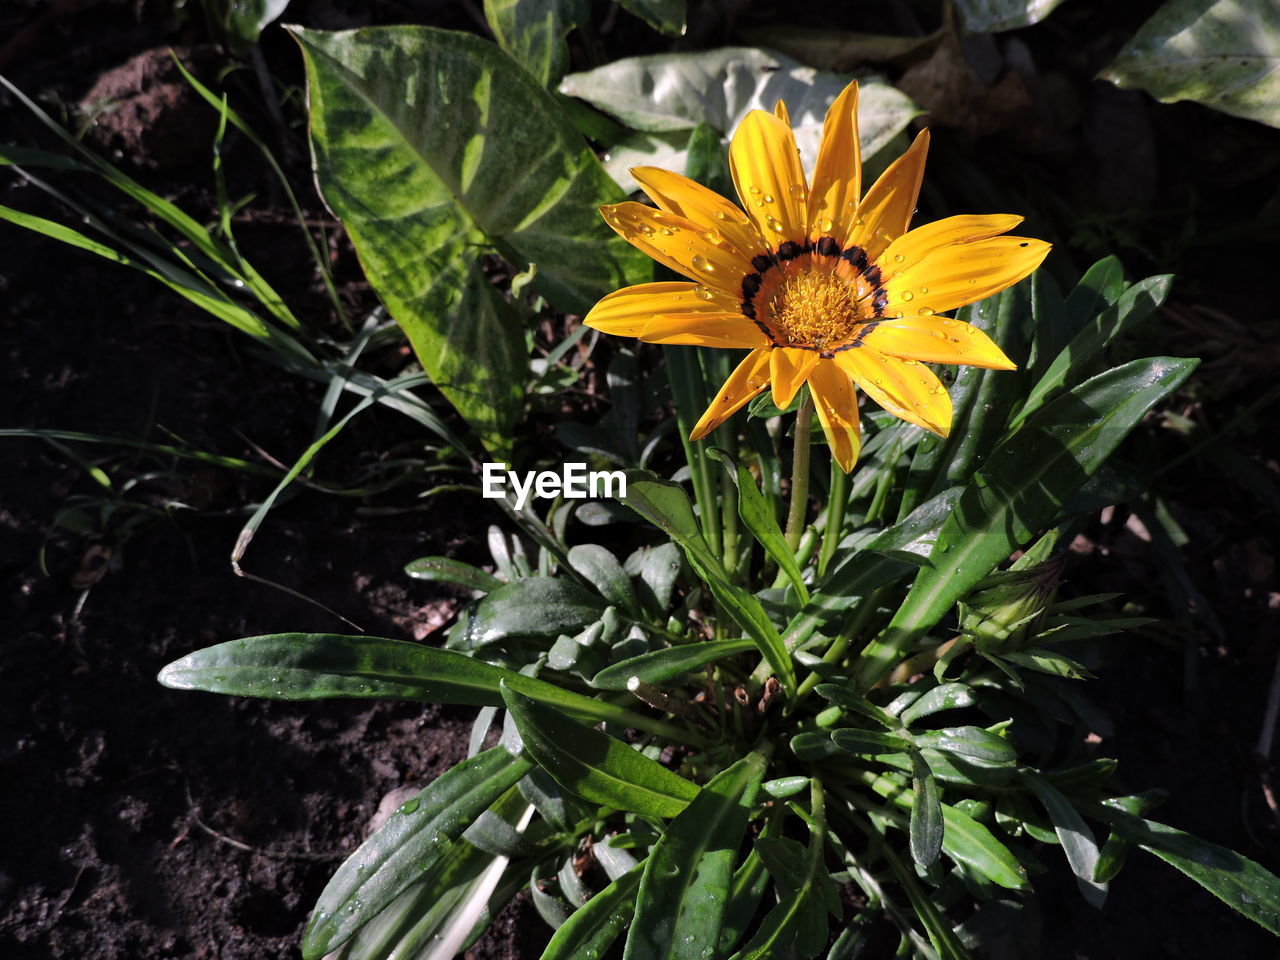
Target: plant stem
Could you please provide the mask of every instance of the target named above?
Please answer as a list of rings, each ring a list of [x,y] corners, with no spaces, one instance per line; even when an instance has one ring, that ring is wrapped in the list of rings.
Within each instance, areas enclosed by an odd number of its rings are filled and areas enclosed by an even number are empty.
[[[789,508],[785,536],[786,544],[793,554],[797,551],[804,525],[809,489],[811,427],[814,407],[811,395],[806,392],[797,411]]]
[[[849,477],[841,468],[834,457],[831,464],[831,478],[825,528],[818,560],[817,574],[819,578],[824,576],[841,537],[849,491]]]

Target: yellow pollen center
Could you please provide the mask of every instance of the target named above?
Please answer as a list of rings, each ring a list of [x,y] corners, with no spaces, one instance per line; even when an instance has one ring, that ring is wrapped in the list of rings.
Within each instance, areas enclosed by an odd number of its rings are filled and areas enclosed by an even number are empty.
[[[778,288],[769,302],[769,321],[789,345],[808,346],[823,350],[840,344],[851,338],[856,327],[864,321],[859,314],[853,286],[830,272],[809,270],[788,278]]]

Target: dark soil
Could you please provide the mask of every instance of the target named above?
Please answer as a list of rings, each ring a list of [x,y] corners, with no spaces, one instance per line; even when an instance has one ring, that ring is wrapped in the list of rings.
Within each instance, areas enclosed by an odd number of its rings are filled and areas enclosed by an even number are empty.
[[[107,474],[130,508],[62,513],[77,498],[104,498],[81,465],[38,439],[4,439],[0,492],[0,574],[8,626],[0,671],[0,956],[22,960],[294,957],[306,914],[335,866],[360,840],[383,795],[400,785],[431,779],[464,754],[471,711],[409,705],[338,702],[293,705],[164,690],[153,679],[164,663],[212,642],[279,631],[351,631],[311,603],[233,574],[227,559],[248,511],[273,485],[260,477],[106,447],[74,446]],[[1144,639],[1120,638],[1092,691],[1116,722],[1098,750],[1119,757],[1121,789],[1170,788],[1160,818],[1279,869],[1277,820],[1261,789],[1271,763],[1253,756],[1274,665],[1278,593],[1275,512],[1208,455],[1191,459],[1159,481],[1172,511],[1193,539],[1185,560],[1220,627],[1190,598],[1166,590],[1146,531],[1122,508],[1090,527],[1067,574],[1080,591],[1111,589],[1174,625]],[[279,371],[245,346],[247,342],[139,275],[0,223],[5,426],[53,428],[172,442],[264,463],[260,452],[289,463],[310,443],[323,388]],[[179,43],[216,76],[218,60],[199,22],[178,22],[164,3],[17,3],[0,14],[0,70],[49,107],[123,100],[92,135],[99,147],[186,208],[208,216],[211,113],[174,82],[161,48]],[[473,500],[447,495],[419,503],[408,489],[361,500],[303,490],[273,510],[245,557],[246,570],[320,601],[373,635],[432,640],[458,607],[455,594],[404,577],[403,563],[427,553],[478,559],[487,518]],[[1102,5],[1077,2],[1028,43],[1066,82],[1084,119],[1014,151],[1042,175],[1069,168],[1063,195],[1082,196],[1108,164],[1119,133],[1085,150],[1082,132],[1118,128],[1161,164],[1121,170],[1158,218],[1188,184],[1223,201],[1200,215],[1207,231],[1254,218],[1260,189],[1280,166],[1275,132],[1191,107],[1164,108],[1089,82],[1115,36]],[[1274,956],[1275,941],[1164,865],[1134,853],[1101,914],[1085,907],[1064,870],[1040,879],[1043,955],[1052,958]],[[1124,251],[1134,274],[1178,266],[1180,302],[1157,336],[1156,352],[1207,353],[1218,365],[1178,399],[1178,410],[1212,427],[1225,423],[1273,377],[1254,320],[1270,308],[1259,279],[1275,255],[1246,239],[1213,249],[1214,271],[1193,243],[1161,252],[1137,243]],[[230,140],[226,164],[239,189],[260,195],[239,234],[250,258],[310,323],[333,323],[285,209],[246,144]],[[423,443],[404,419],[375,411],[360,418],[320,459],[318,477],[349,483],[383,451]],[[471,6],[441,2],[383,5],[294,3],[288,19],[329,28],[360,25],[369,17],[477,29]],[[536,957],[548,933],[530,906],[518,899],[469,957]],[[358,314],[373,304],[347,245],[337,240],[331,253],[344,296]],[[1272,433],[1249,422],[1231,438],[1239,454],[1275,478]],[[285,85],[302,80],[291,42],[273,31],[262,44],[272,75]],[[66,220],[36,189],[0,179],[0,204]],[[625,23],[603,37],[613,56],[667,44]],[[4,141],[29,142],[39,134],[13,100],[0,99]],[[1132,456],[1160,463],[1185,449],[1153,426]],[[779,20],[775,5],[711,4],[747,26]],[[697,42],[710,46],[730,39],[704,9],[695,20]],[[285,133],[296,183],[307,184],[301,140]],[[1062,237],[1075,261],[1092,259],[1088,239]],[[243,70],[232,88],[251,105],[257,89]],[[953,148],[971,157],[987,156],[959,130]],[[986,142],[1010,143],[1010,131],[980,131]],[[266,113],[249,111],[261,130],[272,129]],[[308,216],[328,216],[311,196]],[[389,350],[388,373],[405,358]]]

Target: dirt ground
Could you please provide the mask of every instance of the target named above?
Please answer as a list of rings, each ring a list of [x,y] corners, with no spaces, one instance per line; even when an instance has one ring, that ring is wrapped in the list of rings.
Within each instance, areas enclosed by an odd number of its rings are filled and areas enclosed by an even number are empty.
[[[77,445],[149,519],[138,508],[74,532],[54,523],[75,497],[102,497],[81,466],[40,440],[0,439],[0,585],[6,626],[0,659],[0,956],[17,960],[268,960],[295,956],[304,919],[327,879],[391,788],[435,777],[464,753],[471,711],[401,704],[327,703],[291,705],[164,690],[153,679],[163,664],[222,639],[288,630],[347,631],[334,617],[277,589],[234,576],[227,559],[247,511],[272,485],[237,472]],[[1160,480],[1171,510],[1193,539],[1185,561],[1221,630],[1165,589],[1146,531],[1121,507],[1091,527],[1067,569],[1073,590],[1115,590],[1173,625],[1156,639],[1120,638],[1090,691],[1115,721],[1099,749],[1120,759],[1121,789],[1169,788],[1158,818],[1235,849],[1280,872],[1278,824],[1261,787],[1272,766],[1253,756],[1277,653],[1276,515],[1270,504],[1223,472],[1213,457],[1197,457]],[[170,442],[256,460],[256,449],[289,463],[310,441],[322,388],[283,373],[254,354],[245,341],[138,275],[0,223],[4,426],[54,428]],[[49,105],[117,96],[133,82],[166,91],[114,116],[96,136],[157,190],[208,213],[208,113],[168,86],[161,53],[108,73],[142,52],[203,40],[198,24],[178,21],[164,3],[30,2],[0,13],[0,71]],[[374,635],[431,640],[457,609],[456,594],[403,576],[403,563],[428,553],[480,560],[486,516],[463,494],[418,502],[407,489],[363,500],[302,491],[272,512],[245,559],[247,570],[323,602]],[[1100,913],[1085,907],[1065,869],[1041,879],[1042,955],[1053,960],[1275,955],[1275,940],[1163,865],[1134,854]],[[1211,361],[1176,404],[1211,425],[1222,425],[1267,387],[1276,347],[1263,333],[1276,315],[1259,282],[1275,251],[1226,240],[1209,267],[1191,250],[1176,253],[1187,276],[1157,334],[1159,352],[1208,354]],[[1186,182],[1219,199],[1212,226],[1254,217],[1260,188],[1280,167],[1276,132],[1193,109],[1172,115],[1088,86],[1086,67],[1061,57],[1095,131],[1137,109],[1163,165],[1151,189],[1153,210]],[[243,144],[231,144],[228,166],[260,200],[240,233],[250,258],[308,319],[325,317],[325,302],[279,202]],[[370,412],[320,458],[319,476],[349,481],[378,452],[421,441],[402,417]],[[536,958],[548,932],[529,904],[518,899],[469,958]],[[477,29],[471,6],[408,2],[375,13],[379,18]],[[1276,446],[1260,412],[1233,437],[1240,454],[1274,477]],[[360,23],[362,5],[318,2],[291,6],[289,19],[332,28]],[[347,246],[335,242],[334,265],[345,296],[356,309],[373,305]],[[32,187],[0,177],[0,203],[54,218],[60,213]],[[275,35],[262,47],[275,77],[297,84],[300,70],[287,39]],[[0,140],[25,143],[35,130],[12,100],[0,97]],[[1171,456],[1183,449],[1153,426],[1136,457]],[[1088,35],[1102,5],[1094,4],[1062,29]],[[1150,249],[1126,252],[1133,273],[1154,272]],[[751,16],[765,24],[777,11],[763,3]],[[165,514],[171,499],[196,505]],[[308,215],[327,217],[312,196]]]

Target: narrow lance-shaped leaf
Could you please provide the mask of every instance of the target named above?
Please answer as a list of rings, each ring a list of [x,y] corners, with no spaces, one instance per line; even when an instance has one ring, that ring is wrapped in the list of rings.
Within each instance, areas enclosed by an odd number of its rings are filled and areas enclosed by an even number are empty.
[[[772,508],[761,492],[751,471],[718,448],[710,448],[707,455],[722,462],[738,493],[738,514],[744,524],[769,557],[775,562],[787,577],[803,605],[809,603],[809,593],[803,581],[803,575],[794,555],[787,545]]]
[[[909,826],[909,843],[913,859],[921,869],[929,869],[937,860],[943,847],[945,825],[938,787],[927,762],[919,753],[913,751],[911,758],[913,769],[913,780],[912,784],[914,797]]]
[[[729,640],[692,643],[650,652],[613,664],[596,674],[590,684],[597,689],[616,691],[626,690],[630,677],[636,676],[648,683],[658,683],[675,678],[717,660],[753,649],[756,643],[748,639]]]
[[[786,689],[794,688],[794,669],[782,639],[757,598],[731,583],[723,565],[703,536],[687,494],[679,484],[661,480],[646,471],[632,470],[627,473],[627,495],[619,499],[667,534],[682,548],[690,564],[707,585],[715,599],[755,643]]]
[[[654,717],[637,713],[465,655],[405,641],[324,634],[278,634],[225,642],[188,655],[162,668],[157,680],[166,687],[286,700],[306,700],[336,698],[393,699],[478,706],[504,706],[499,686],[502,681],[526,695],[593,722],[610,721],[699,744],[702,737]]]
[[[858,668],[858,681],[868,687],[885,674],[899,655],[1015,549],[1052,524],[1062,506],[1110,454],[1153,404],[1179,386],[1199,361],[1165,357],[1134,361],[1095,377],[1042,408],[990,458],[968,486],[939,535],[929,568],[923,569],[883,635],[865,650]]]
[[[361,924],[382,909],[439,860],[471,822],[531,769],[531,761],[516,757],[500,745],[452,768],[407,802],[339,868],[321,895],[303,939],[302,950],[305,960],[323,956],[353,935]]]
[[[1079,813],[1067,798],[1050,782],[1033,771],[1023,771],[1023,780],[1038,797],[1048,813],[1056,834],[1084,897],[1092,905],[1100,908],[1106,900],[1107,886],[1095,880],[1094,876],[1099,856],[1099,850],[1092,832]]]
[[[1206,841],[1173,827],[1124,812],[1108,802],[1092,809],[1099,818],[1111,825],[1116,834],[1134,843],[1147,852],[1170,864],[1238,912],[1258,923],[1275,935],[1280,936],[1280,878],[1257,863],[1225,847]]]
[[[759,787],[765,767],[764,755],[752,752],[715,776],[668,826],[647,859],[637,901],[636,913],[627,941],[624,960],[702,960],[717,949],[726,905],[725,892],[731,885],[738,850],[747,827],[749,811]]]
[[[663,818],[674,817],[698,794],[698,787],[614,738],[584,725],[519,693],[503,680],[502,689],[503,697],[528,752],[558,782],[568,790],[588,800],[648,816]]]
[[[579,960],[579,958],[603,956],[634,915],[634,905],[644,865],[638,865],[617,879],[572,914],[555,932],[542,955],[541,960]]]

